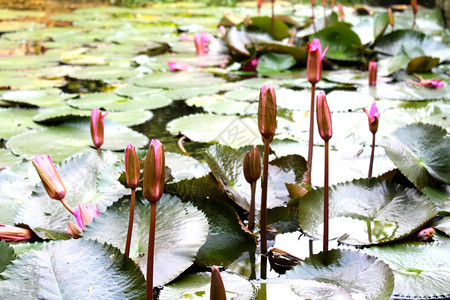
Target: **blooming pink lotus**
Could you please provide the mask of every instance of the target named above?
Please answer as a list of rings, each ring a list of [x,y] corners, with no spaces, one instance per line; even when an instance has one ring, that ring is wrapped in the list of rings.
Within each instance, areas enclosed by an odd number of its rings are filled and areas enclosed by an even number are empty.
[[[32,238],[33,234],[31,230],[24,228],[0,224],[0,240],[3,240],[7,242],[11,242],[26,241]]]
[[[97,108],[94,108],[91,113],[91,121],[90,125],[91,135],[93,142],[98,151],[100,151],[100,148],[104,141],[104,119],[108,113],[109,112],[101,112],[101,110]]]
[[[209,51],[208,46],[210,41],[214,40],[214,36],[208,33],[199,33],[194,35],[194,40],[196,48],[197,55],[203,55],[208,53]]]
[[[169,68],[172,72],[180,71],[184,71],[187,70],[192,69],[192,66],[189,65],[184,63],[174,61],[170,61],[168,62]]]
[[[378,111],[378,109],[375,102],[371,105],[370,111],[366,111],[368,110],[365,108],[363,108],[363,110],[366,114],[368,117],[369,124],[369,128],[372,133],[376,133],[378,129],[378,122],[380,115],[380,114]]]
[[[62,181],[50,156],[42,155],[36,155],[35,159],[32,163],[36,169],[50,198],[57,200],[61,200],[64,199],[66,193],[66,189]]]
[[[86,225],[91,223],[93,219],[99,215],[98,206],[94,207],[90,205],[83,205],[79,204],[77,208],[74,210],[74,214],[79,227],[83,230],[86,226]]]
[[[321,43],[319,39],[315,38],[310,44],[308,41],[308,46],[309,52],[308,50],[307,69],[307,77],[308,81],[312,84],[316,84],[321,79],[322,67],[322,61],[326,54],[328,47],[323,51],[322,50]]]

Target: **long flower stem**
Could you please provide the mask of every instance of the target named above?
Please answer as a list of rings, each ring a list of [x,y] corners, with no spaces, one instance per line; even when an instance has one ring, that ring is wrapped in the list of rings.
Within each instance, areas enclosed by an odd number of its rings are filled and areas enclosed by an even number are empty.
[[[146,300],[153,300],[153,275],[154,253],[155,232],[156,220],[156,202],[150,202],[151,209],[150,220],[149,237],[148,246],[147,269],[146,295]]]
[[[276,1],[272,1],[271,6],[272,11],[271,26],[271,33],[272,37],[274,33],[274,16],[275,18],[274,11],[274,2]]]
[[[327,20],[326,11],[326,7],[324,4],[323,8],[323,12],[324,16],[325,28],[327,25]]]
[[[316,31],[315,17],[314,10],[314,5],[312,5],[312,17],[313,29],[315,33]]]
[[[74,214],[74,211],[72,207],[68,204],[64,198],[60,200],[64,207],[72,214]]]
[[[413,17],[412,30],[416,29],[415,28],[416,22],[416,15],[414,12]]]
[[[315,95],[315,84],[312,84],[311,90],[311,94],[310,115],[310,121],[309,138],[308,151],[308,155],[307,166],[309,174],[309,178],[313,178],[311,177],[312,169],[313,150],[314,138],[314,107],[315,103],[314,99]],[[309,184],[311,183],[310,181]]]
[[[375,144],[375,134],[373,134],[372,139],[372,144],[370,160],[369,167],[368,178],[371,178],[372,176],[373,164],[374,160]]]
[[[328,251],[329,227],[329,142],[325,140],[325,153],[324,186],[324,226],[323,247],[323,251]]]
[[[248,223],[248,229],[253,232],[254,226],[255,206],[255,199],[256,185],[256,181],[253,181],[251,184],[251,199],[249,216]]]
[[[129,257],[130,248],[131,242],[132,233],[134,216],[135,200],[135,188],[132,188],[131,191],[131,196],[130,211],[128,228],[126,244],[125,251],[125,256],[128,257]]]
[[[264,139],[264,148],[263,171],[263,176],[262,189],[261,200],[260,223],[261,247],[261,254],[267,254],[267,239],[266,234],[267,228],[266,230],[267,224],[267,199],[268,177],[268,173],[269,151],[269,146],[270,142],[268,139]]]

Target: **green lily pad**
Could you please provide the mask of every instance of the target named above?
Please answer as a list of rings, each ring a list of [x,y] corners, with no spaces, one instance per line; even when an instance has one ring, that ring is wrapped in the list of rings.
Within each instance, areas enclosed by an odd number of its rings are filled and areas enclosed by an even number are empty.
[[[24,18],[30,17],[31,18],[38,18],[43,17],[45,16],[45,12],[34,11],[28,10],[19,10],[1,9],[0,12],[0,18],[4,20],[6,20]]]
[[[91,116],[91,111],[85,111],[64,105],[65,106],[61,106],[53,107],[43,110],[42,109],[33,117],[33,121],[40,123],[47,124],[51,124],[69,121],[70,120],[74,120],[82,118],[86,118]]]
[[[115,93],[120,96],[125,97],[133,98],[151,95],[156,94],[162,92],[162,89],[154,89],[141,87],[130,84],[128,84],[120,87],[114,90],[114,94]]]
[[[155,248],[154,286],[164,285],[177,277],[192,264],[199,248],[205,243],[208,231],[208,224],[204,215],[190,203],[182,203],[179,198],[164,195],[157,205]],[[117,202],[89,224],[83,233],[84,238],[94,239],[100,242],[108,242],[124,252],[127,233],[129,214],[129,200]],[[148,235],[150,220],[150,203],[138,194],[136,202],[133,234],[131,242],[130,256],[140,267],[143,273],[146,274],[147,264]]]
[[[8,245],[5,241],[1,240],[0,241],[0,273],[2,273],[11,262],[17,257],[15,253],[13,248]]]
[[[198,299],[210,299],[211,275],[210,273],[198,273],[184,276],[172,283],[164,287],[159,296],[159,300],[166,300],[187,298]],[[220,273],[225,289],[227,299],[254,299],[255,294],[255,290],[252,284],[245,278],[239,275],[227,272],[222,272]]]
[[[221,95],[212,95],[208,96],[195,97],[187,100],[186,104],[193,106],[202,107],[206,112],[215,114],[232,115],[257,115],[258,109],[258,103],[246,103],[246,102],[230,100]]]
[[[450,87],[447,83],[444,87],[435,89],[424,87],[418,86],[414,84],[405,82],[400,82],[395,84],[378,84],[375,86],[368,86],[359,88],[358,91],[364,93],[371,95],[377,99],[399,100],[408,101],[415,101],[438,100],[450,100]]]
[[[58,63],[57,58],[53,57],[43,56],[5,56],[0,58],[0,69],[7,70],[16,70],[31,69],[56,66]]]
[[[72,72],[69,76],[76,79],[87,80],[103,80],[124,79],[136,76],[139,72],[136,70],[111,66],[98,66],[94,67],[88,67]]]
[[[333,91],[325,96],[326,97],[329,107],[332,112],[341,111],[359,111],[363,108],[368,107],[374,102],[374,98],[369,95],[356,92],[340,91]]]
[[[26,109],[10,108],[8,109],[0,109],[0,118],[1,122],[0,131],[0,138],[7,140],[14,136],[28,131],[31,129],[39,129],[43,127],[33,122],[32,118],[39,112],[35,109]]]
[[[440,213],[450,213],[450,186],[448,185],[443,185],[445,184],[435,187],[425,187],[422,191],[425,195],[429,197],[436,205]]]
[[[419,56],[410,60],[405,70],[409,73],[424,73],[431,72],[431,70],[439,64],[439,58],[436,58],[428,56]]]
[[[209,87],[200,87],[186,88],[182,88],[172,89],[164,92],[163,95],[175,101],[176,100],[182,100],[204,95],[210,95],[215,94],[221,91],[223,87],[217,86],[213,86]]]
[[[338,237],[340,242],[355,245],[368,245],[385,243],[400,239],[410,234],[425,224],[437,214],[435,205],[425,196],[416,190],[399,185],[375,179],[355,181],[330,187],[329,201],[330,231],[330,239]],[[304,232],[313,237],[321,238],[323,230],[323,188],[308,192],[300,201],[299,208],[299,223]]]
[[[402,298],[431,298],[436,299],[450,297],[450,290],[448,284],[450,277],[450,261],[449,257],[450,243],[440,243],[424,244],[414,243],[412,244],[400,244],[376,247],[372,247],[364,250],[367,253],[375,256],[387,263],[394,272],[395,284],[393,295]]]
[[[93,146],[90,131],[90,121],[79,121],[77,122],[70,122],[61,124],[55,127],[49,127],[40,131],[30,131],[14,137],[8,140],[7,146],[14,154],[23,156],[28,159],[32,159],[35,155],[39,155],[45,153],[52,156],[52,158],[56,163],[64,159],[81,151],[85,151]],[[131,143],[139,148],[149,143],[147,137],[124,126],[111,121],[105,118],[105,134],[104,143],[101,148],[116,151],[124,150],[127,145]],[[71,147],[66,146],[71,144]]]
[[[373,256],[366,255],[360,252],[347,250],[334,249],[314,255],[301,262],[285,275],[289,280],[291,287],[298,296],[316,299],[351,299],[384,299],[388,299],[391,295],[394,288],[394,274],[387,264]],[[317,282],[315,284],[303,285],[311,281]]]
[[[53,88],[49,89],[37,90],[21,90],[9,91],[2,94],[1,97],[2,100],[14,103],[29,105],[37,107],[49,107],[60,106],[66,100],[74,97],[75,95],[66,94],[61,92],[62,91],[58,89]]]
[[[269,52],[263,55],[259,58],[258,63],[256,70],[262,75],[270,75],[274,73],[277,73],[290,68],[296,64],[296,60],[292,56],[288,54],[284,54]]]
[[[5,149],[0,149],[0,170],[1,170],[5,168],[10,168],[15,166],[21,162],[22,162],[22,158],[16,156],[12,154],[9,150]]]
[[[239,89],[228,91],[224,94],[225,97],[233,100],[240,101],[251,102],[255,102],[259,101],[259,98],[260,90],[255,89],[251,88],[241,88],[243,89]],[[261,84],[260,89],[262,86]]]
[[[450,183],[450,141],[446,136],[446,131],[442,128],[434,125],[418,123],[409,125],[395,130],[391,135],[380,140],[379,144],[384,147],[386,152],[389,157],[404,175],[413,182],[416,187],[420,189],[433,184],[434,178],[448,184]]]
[[[3,272],[0,284],[3,296],[7,298],[14,298],[19,293],[23,293],[27,299],[45,298],[49,299],[60,298],[87,298],[92,297],[97,298],[101,297],[114,298],[138,298],[145,297],[145,280],[138,267],[134,265],[133,261],[125,257],[118,249],[106,244],[100,244],[96,242],[79,239],[78,240],[60,241],[46,246],[40,251],[33,250],[23,254]],[[78,282],[74,286],[73,282]]]
[[[325,56],[330,59],[345,61],[359,61],[361,58],[361,41],[358,35],[345,25],[338,24],[338,25],[329,26],[319,31],[313,35],[310,39],[317,38],[321,41],[322,48],[325,49],[328,45],[329,49]]]
[[[239,148],[246,145],[251,145],[255,143],[260,143],[260,135],[258,130],[256,118],[243,118],[235,116],[231,116],[207,114],[196,114],[194,115],[186,116],[170,121],[167,125],[167,130],[175,135],[181,133],[192,140],[200,142],[219,142],[220,144],[227,145],[233,148]]]
[[[165,152],[166,165],[171,169],[171,175],[173,178],[170,183],[173,183],[188,179],[203,177],[209,173],[209,166],[205,163],[201,163],[197,160],[191,157],[170,152]]]
[[[48,241],[50,242],[37,242],[29,243],[31,242],[25,243],[19,243],[10,245],[13,247],[13,248],[16,255],[19,256],[22,254],[31,250],[40,250],[45,246],[49,244],[53,243],[53,241]]]
[[[368,72],[364,72],[357,70],[348,69],[344,69],[342,70],[330,71],[326,71],[322,73],[322,77],[326,80],[343,84],[361,85],[363,86],[367,85],[369,81],[368,76]]]
[[[70,206],[75,209],[78,204],[87,204],[98,207],[100,214],[104,212],[108,206],[121,197],[130,192],[117,181],[102,181],[97,178],[105,167],[116,161],[117,157],[113,153],[104,152],[101,157],[94,153],[88,153],[75,156],[63,162],[58,170],[62,180],[67,190],[65,199]],[[17,212],[14,223],[27,225],[43,239],[66,239],[70,237],[67,233],[67,222],[71,221],[75,222],[75,217],[65,209],[63,205],[56,200],[50,199],[42,184],[38,184],[32,196],[23,203]],[[119,177],[122,170],[114,169],[107,169],[111,176]]]
[[[213,77],[210,73],[202,73],[191,71],[193,72],[183,72],[173,73],[171,72],[150,74],[146,76],[132,80],[134,84],[140,86],[154,88],[159,88],[174,89],[178,88],[207,87],[217,85],[226,82],[222,79]]]
[[[136,110],[132,110],[121,112],[113,112],[107,116],[113,121],[119,124],[126,126],[134,126],[145,123],[146,122],[152,119],[153,115],[152,111],[147,111],[142,109],[138,109]]]
[[[250,24],[247,29],[251,31],[253,29],[257,28],[272,35],[275,40],[281,40],[290,36],[290,31],[288,26],[282,21],[276,18],[273,20],[274,28],[273,33],[271,30],[272,18],[267,16],[262,16],[258,17],[252,17],[250,20]]]

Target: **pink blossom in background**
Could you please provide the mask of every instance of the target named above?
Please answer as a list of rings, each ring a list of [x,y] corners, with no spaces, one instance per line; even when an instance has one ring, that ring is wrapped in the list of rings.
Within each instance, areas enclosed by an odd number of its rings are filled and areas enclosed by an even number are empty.
[[[258,63],[258,58],[254,57],[256,58],[254,58],[248,63],[242,67],[242,70],[247,71],[256,71],[256,70]]]
[[[184,63],[172,61],[169,61],[168,63],[169,67],[172,72],[180,71],[184,71],[187,70],[192,69],[192,66],[189,65]]]

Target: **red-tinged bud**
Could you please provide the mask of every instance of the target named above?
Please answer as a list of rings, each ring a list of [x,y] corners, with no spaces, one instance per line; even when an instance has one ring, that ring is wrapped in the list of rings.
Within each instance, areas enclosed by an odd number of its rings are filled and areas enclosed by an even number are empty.
[[[324,95],[321,91],[317,97],[317,103],[316,101],[317,109],[317,121],[319,133],[323,140],[328,141],[332,136],[332,124],[331,113],[328,106],[325,95]]]
[[[109,112],[101,112],[99,108],[94,108],[91,113],[91,119],[90,126],[91,136],[94,144],[97,149],[99,149],[103,143],[104,141],[104,119],[108,113]]]
[[[315,0],[310,0],[311,5],[314,6],[315,6],[316,2]]]
[[[66,189],[62,181],[50,156],[40,155],[36,155],[34,161],[32,162],[38,173],[44,186],[44,187],[48,194],[51,199],[60,200],[64,199],[66,193]]]
[[[377,82],[377,62],[373,61],[371,62],[369,62],[369,85],[371,86],[375,86]]]
[[[374,134],[377,132],[378,128],[378,123],[380,115],[380,112],[379,114],[375,101],[371,106],[370,111],[366,111],[368,110],[365,108],[363,108],[363,110],[366,114],[368,117],[369,127],[370,131]]]
[[[130,144],[129,144],[126,149],[125,156],[125,168],[127,183],[128,187],[134,189],[138,186],[140,178],[140,163],[134,146]]]
[[[395,21],[392,9],[390,6],[388,9],[388,17],[389,23],[391,27],[394,27],[395,23]]]
[[[90,205],[80,205],[80,203],[76,209],[75,209],[73,213],[80,228],[83,229],[89,224],[93,221],[93,219],[99,215],[98,207],[96,206],[94,207]]]
[[[308,47],[307,72],[307,77],[308,81],[312,84],[316,84],[321,79],[322,67],[322,61],[328,49],[328,46],[322,53],[322,48],[320,40],[316,38],[310,44],[308,41]]]
[[[79,226],[73,222],[72,221],[68,221],[67,233],[76,239],[78,239],[80,235],[81,235],[83,231],[80,226]]]
[[[0,224],[0,240],[3,240],[7,242],[12,242],[25,241],[30,240],[33,236],[33,234],[31,230],[24,228],[17,227]]]
[[[416,15],[418,11],[418,1],[416,0],[411,0],[411,5],[414,15]]]
[[[336,0],[331,0],[331,6],[330,4],[331,8],[334,8],[336,3]]]
[[[144,196],[148,201],[152,202],[156,202],[162,197],[164,189],[165,181],[165,160],[164,149],[162,144],[158,139],[153,139],[150,144],[145,160],[144,166],[143,185],[143,192]]]
[[[426,228],[420,231],[417,236],[418,240],[424,242],[429,242],[433,241],[433,236],[435,232],[434,228],[432,227],[428,227],[430,228]]]
[[[340,4],[339,3],[338,8],[340,19],[342,21],[346,20],[345,19],[345,15],[344,11],[343,6],[344,5]]]
[[[257,146],[253,144],[252,150],[245,153],[243,165],[244,175],[248,183],[251,183],[258,180],[260,178],[261,174],[261,160],[259,151]]]
[[[219,268],[216,266],[212,266],[211,269],[211,279],[210,296],[210,300],[226,300],[226,293],[225,289],[220,273]]]
[[[327,6],[327,2],[329,1],[325,0],[322,0],[322,6]]]
[[[261,8],[263,4],[264,1],[262,0],[256,0],[256,4],[258,8]]]
[[[258,112],[258,124],[259,130],[262,136],[270,141],[272,140],[275,134],[276,124],[276,117],[277,109],[276,100],[276,96],[274,88],[269,85],[265,84],[261,89],[260,94]]]

